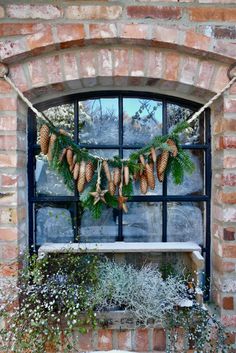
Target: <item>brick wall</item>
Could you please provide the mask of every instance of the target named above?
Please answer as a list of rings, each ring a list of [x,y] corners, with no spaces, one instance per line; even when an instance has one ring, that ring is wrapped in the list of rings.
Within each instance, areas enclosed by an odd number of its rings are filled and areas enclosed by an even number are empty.
[[[236,58],[235,38],[236,4],[235,0],[147,0],[53,1],[0,1],[0,60],[9,64],[11,77],[22,91],[35,103],[54,97],[76,92],[104,89],[129,89],[154,92],[176,96],[203,103],[228,82],[227,71]],[[236,84],[212,108],[212,145],[213,157],[212,218],[212,296],[220,309],[220,314],[225,325],[236,330],[236,275],[235,271],[236,257],[236,206],[236,159],[235,155],[236,139]],[[27,185],[26,170],[27,156],[26,125],[27,109],[18,99],[8,84],[0,80],[0,192],[9,194],[1,199],[0,220],[0,280],[17,277],[18,255],[27,245]],[[154,349],[149,341],[149,350]],[[230,339],[234,343],[234,334]]]

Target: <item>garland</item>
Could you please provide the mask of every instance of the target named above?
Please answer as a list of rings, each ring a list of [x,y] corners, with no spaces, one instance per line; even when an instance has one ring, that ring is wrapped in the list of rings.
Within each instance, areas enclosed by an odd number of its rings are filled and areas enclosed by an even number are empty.
[[[126,203],[133,193],[133,181],[139,180],[141,193],[146,194],[149,188],[154,190],[156,181],[154,169],[159,182],[163,182],[164,178],[167,173],[171,174],[175,184],[182,184],[185,172],[192,174],[195,167],[189,155],[180,146],[180,134],[185,130],[191,126],[186,122],[178,123],[170,134],[162,136],[156,136],[145,146],[141,149],[130,154],[129,159],[122,159],[118,156],[115,156],[111,159],[105,159],[91,154],[85,149],[80,147],[74,142],[66,131],[62,129],[57,129],[51,124],[45,124],[45,122],[41,125],[40,132],[40,140],[41,152],[47,156],[50,166],[60,174],[63,178],[66,186],[73,191],[76,184],[83,207],[90,210],[94,218],[100,218],[104,207],[118,208],[127,212],[128,210]]]

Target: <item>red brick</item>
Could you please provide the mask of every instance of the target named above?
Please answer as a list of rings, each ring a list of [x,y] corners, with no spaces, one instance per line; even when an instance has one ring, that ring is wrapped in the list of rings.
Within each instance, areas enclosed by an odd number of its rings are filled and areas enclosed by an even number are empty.
[[[222,185],[231,186],[236,186],[236,174],[230,173],[228,174],[226,174],[222,176]]]
[[[236,39],[236,30],[235,26],[231,26],[227,27],[223,26],[215,26],[213,30],[214,36],[215,37],[221,39]]]
[[[232,297],[224,297],[222,302],[223,308],[223,309],[228,310],[234,310],[234,298]]]
[[[201,87],[205,89],[209,89],[211,81],[213,77],[214,69],[214,64],[208,61],[202,61],[200,67],[198,77],[196,82],[197,86]]]
[[[222,149],[236,148],[236,137],[230,136],[220,136],[219,139],[219,148]]]
[[[146,329],[137,329],[135,333],[135,350],[138,352],[147,352],[149,350],[148,343],[148,330]]]
[[[198,66],[198,59],[196,59],[192,57],[185,57],[182,66],[181,76],[180,81],[184,83],[191,84],[191,85],[193,84],[196,77],[196,73]]]
[[[89,77],[87,78],[94,77],[96,74],[96,68],[95,51],[93,50],[88,50],[80,53],[80,66],[79,64],[80,72],[80,76],[83,77]]]
[[[16,98],[0,98],[0,110],[11,111],[16,111],[17,107],[17,102]]]
[[[170,80],[177,81],[178,77],[178,72],[180,60],[180,57],[178,53],[166,53],[165,58],[165,62],[164,77],[165,79]]]
[[[188,11],[190,18],[190,20],[195,21],[201,22],[218,21],[226,22],[227,21],[236,21],[236,9],[234,8],[226,8],[206,7],[198,8],[189,8]]]
[[[180,19],[181,17],[181,9],[176,7],[166,7],[146,6],[128,6],[127,9],[127,13],[130,18],[136,18],[149,19],[147,18],[154,19],[162,19],[167,20]]]
[[[234,333],[227,332],[227,336],[226,341],[225,343],[229,345],[234,344],[235,342],[236,334]]]
[[[54,40],[52,35],[52,31],[50,27],[48,26],[46,30],[38,32],[32,35],[28,36],[27,41],[28,48],[31,50],[38,50],[34,52],[38,54],[44,51],[47,47],[54,44]]]
[[[152,40],[156,41],[165,42],[171,43],[171,47],[173,47],[173,43],[174,44],[178,42],[178,30],[177,30],[174,28],[168,28],[161,26],[154,26],[152,32]]]
[[[47,20],[59,18],[62,16],[62,12],[60,8],[58,6],[54,6],[49,4],[45,5],[40,5],[26,4],[22,5],[12,4],[7,6],[7,13],[8,17],[15,18],[28,19],[35,19],[39,18],[45,20]]]
[[[29,83],[25,76],[24,70],[22,65],[16,64],[17,65],[12,65],[10,71],[11,77],[13,81],[20,90],[24,92],[25,91],[29,89]]]
[[[107,329],[103,329],[98,331],[98,350],[112,350],[112,330]]]
[[[5,12],[3,7],[1,5],[0,8],[0,18],[3,18],[5,16]]]
[[[1,254],[2,260],[6,260],[8,261],[17,259],[18,255],[18,248],[16,244],[14,243],[2,243],[1,246]]]
[[[131,53],[130,71],[130,75],[139,77],[140,76],[144,76],[145,58],[145,51],[142,49],[140,49],[136,48],[138,49],[133,49]]]
[[[236,315],[223,315],[221,319],[222,324],[227,327],[232,326],[232,327],[236,327]],[[233,351],[231,352],[233,353]]]
[[[146,39],[148,34],[148,28],[149,26],[145,24],[125,24],[120,26],[120,34],[122,38],[142,39]]]
[[[1,79],[0,82],[0,93],[8,93],[12,91],[12,89],[10,85],[6,81]]]
[[[232,241],[235,240],[235,229],[231,227],[227,227],[229,228],[224,228],[224,231],[223,236],[224,240],[228,241]]]
[[[236,168],[236,156],[225,156],[223,162],[224,168],[230,168],[228,169],[235,168]]]
[[[9,264],[0,263],[0,276],[6,277],[17,276],[18,272],[19,266],[18,262],[13,262],[15,263]]]
[[[97,38],[113,38],[117,37],[117,28],[116,24],[90,24],[89,27],[90,39]]]
[[[45,65],[45,67],[47,71],[47,76],[49,83],[54,83],[61,82],[63,79],[62,73],[59,56],[57,54],[56,56],[50,57],[48,57],[44,59]]]
[[[74,53],[67,53],[63,55],[64,66],[63,64],[65,76],[66,80],[74,80],[80,76],[78,74],[77,59]]]
[[[228,258],[235,258],[236,256],[236,244],[226,243],[222,245],[222,249],[223,253],[222,252],[223,257]]]
[[[86,5],[82,6],[71,6],[67,7],[65,13],[66,13],[66,17],[70,19],[89,20],[97,20],[101,19],[108,20],[114,20],[119,18],[122,12],[122,7],[120,6],[107,6],[89,5]]]
[[[187,31],[184,43],[187,46],[191,48],[197,49],[204,50],[208,51],[211,41],[211,39],[203,34],[197,33],[191,30],[192,31]]]
[[[218,119],[214,124],[214,133],[217,134],[223,132],[232,132],[236,131],[236,119]]]
[[[36,59],[38,60],[30,61],[28,64],[28,68],[32,83],[33,87],[36,87],[45,85],[47,81],[46,82],[46,77],[44,67],[44,63],[42,59]]]
[[[99,49],[98,61],[99,71],[98,69],[99,76],[104,76],[111,77],[112,75],[112,51],[109,49],[101,49],[100,51]]]
[[[211,88],[213,91],[218,92],[223,88],[225,87],[225,86],[228,82],[227,71],[227,67],[223,66],[219,67],[215,75],[214,76],[214,80],[213,84]]]
[[[0,26],[0,36],[8,36],[25,35],[32,34],[39,31],[43,30],[44,26],[43,24],[31,23],[14,23],[14,25],[11,23],[1,23]]]
[[[152,50],[148,52],[148,57],[147,64],[148,62],[147,69],[147,76],[149,77],[153,77],[158,78],[162,77],[163,63],[163,57],[161,52],[156,50]]]
[[[61,48],[65,48],[70,47],[72,43],[70,42],[73,42],[73,46],[75,44],[82,44],[84,41],[85,36],[84,27],[82,24],[65,24],[61,25],[57,25],[57,34],[59,41],[60,42],[64,42],[60,44]]]
[[[221,54],[225,56],[234,57],[236,56],[236,51],[234,43],[227,42],[224,40],[217,40],[215,43],[214,48],[214,52],[218,54]]]
[[[129,73],[128,69],[129,65],[129,54],[128,49],[115,49],[113,50],[114,62],[114,76],[128,76]]]
[[[164,330],[162,329],[154,329],[153,334],[153,350],[156,351],[164,351],[166,348],[166,334]]]
[[[15,228],[0,228],[0,240],[3,241],[10,241],[17,240],[17,229]]]
[[[213,269],[220,273],[231,273],[235,271],[235,263],[231,262],[227,262],[219,256],[215,254],[213,254]]]
[[[236,111],[236,99],[225,99],[224,102],[224,111],[227,113],[235,113]]]
[[[17,39],[15,40],[9,40],[1,41],[0,44],[0,54],[1,60],[7,59],[8,58],[12,56],[15,56],[20,55],[26,51],[27,51],[26,43],[24,39]]]
[[[121,350],[131,350],[132,348],[131,333],[130,329],[129,331],[119,331],[117,332],[118,342],[118,349]]]

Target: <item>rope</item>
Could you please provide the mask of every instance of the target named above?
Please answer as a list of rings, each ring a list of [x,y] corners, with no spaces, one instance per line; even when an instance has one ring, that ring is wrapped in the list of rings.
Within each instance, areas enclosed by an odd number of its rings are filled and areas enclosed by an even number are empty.
[[[218,99],[223,93],[231,87],[236,80],[236,74],[228,83],[224,88],[222,88],[220,92],[219,92],[214,96],[202,107],[196,112],[193,115],[189,120],[187,120],[189,124],[190,124],[200,116],[202,112],[204,112],[206,108],[207,108],[211,105],[212,105],[214,101]]]

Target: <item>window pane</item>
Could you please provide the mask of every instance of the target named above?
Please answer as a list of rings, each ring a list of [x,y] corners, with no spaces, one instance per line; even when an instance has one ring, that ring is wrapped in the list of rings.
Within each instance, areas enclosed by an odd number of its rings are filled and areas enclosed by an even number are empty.
[[[170,103],[167,103],[167,123],[168,131],[170,131],[174,126],[176,124],[179,122],[186,121],[194,112],[194,111],[188,108],[183,107],[179,105]],[[204,143],[204,133],[203,118],[199,118],[194,121],[192,126],[193,130],[191,131],[186,131],[182,134],[181,139],[181,143],[183,144],[187,144]],[[201,124],[200,122],[201,119]]]
[[[190,155],[193,162],[195,166],[195,171],[191,174],[189,174],[185,172],[184,176],[183,183],[179,185],[174,184],[173,180],[171,175],[168,175],[168,178],[167,191],[169,195],[200,195],[204,194],[204,151],[200,150],[190,150],[188,151],[187,151]]]
[[[162,186],[163,184],[158,181],[156,174],[156,168],[154,165],[155,186],[155,188],[156,189],[152,190],[149,188],[146,194],[147,195],[162,195]],[[140,190],[140,180],[135,180],[137,181],[133,181],[133,195],[142,195],[141,191]],[[123,153],[123,157],[128,159],[131,153],[135,151],[136,150],[124,150]]]
[[[80,131],[79,136],[80,143],[89,144],[118,144],[118,98],[103,98],[99,99],[87,100],[79,102],[79,127]]]
[[[90,210],[85,210],[82,216],[80,229],[79,240],[81,242],[112,242],[116,241],[118,234],[118,211],[114,209],[108,209],[103,210],[102,215],[100,219],[96,220],[92,217]]]
[[[53,123],[56,127],[58,127],[62,128],[67,131],[70,135],[72,137],[73,137],[74,131],[74,105],[72,104],[62,104],[64,105],[55,106],[43,111],[43,112]],[[37,126],[37,143],[39,143],[39,123]]]
[[[155,202],[128,202],[128,213],[123,215],[123,230],[124,240],[128,242],[155,242],[162,241],[162,204]]]
[[[144,144],[148,142],[154,137],[162,134],[162,102],[155,101],[150,99],[128,98],[123,98],[123,116],[124,132],[123,143],[126,145],[140,145]]]
[[[193,241],[201,245],[203,244],[203,232],[204,216],[204,212],[205,204],[202,202],[197,203],[189,202],[183,203],[176,202],[168,203],[167,212],[167,238],[169,242],[180,242]]]
[[[36,188],[36,192],[37,196],[49,195],[50,196],[72,196],[73,192],[68,189],[64,183],[62,176],[61,176],[55,171],[50,168],[48,162],[47,157],[46,157],[41,154],[36,156],[35,155],[36,160],[35,179]]]
[[[38,206],[36,212],[36,230],[37,246],[47,242],[50,243],[64,243],[73,242],[74,238],[74,234],[72,218],[74,213],[73,210],[73,204],[71,203],[59,205],[52,204],[45,206]]]
[[[88,149],[89,153],[93,154],[92,155],[104,158],[114,158],[112,157],[117,156],[119,155],[119,151],[118,150],[104,149]]]

